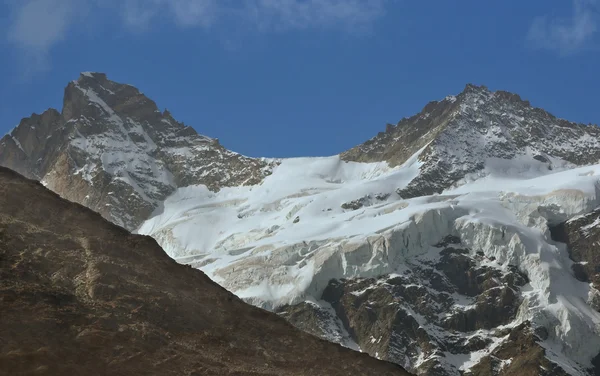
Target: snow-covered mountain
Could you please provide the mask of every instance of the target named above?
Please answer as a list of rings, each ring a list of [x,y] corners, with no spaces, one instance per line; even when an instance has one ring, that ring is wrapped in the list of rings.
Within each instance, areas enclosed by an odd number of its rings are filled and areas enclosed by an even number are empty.
[[[374,138],[338,156],[273,160],[247,158],[229,151],[156,109],[156,105],[131,86],[116,84],[100,74],[85,74],[67,87],[62,115],[54,110],[25,120],[0,142],[0,163],[41,180],[60,194],[96,209],[112,220],[154,237],[172,258],[205,271],[214,280],[246,301],[275,311],[303,330],[400,364],[414,373],[428,375],[584,375],[600,373],[600,309],[598,244],[600,193],[600,134],[599,128],[560,120],[510,93],[468,85],[461,94],[428,104],[421,113],[391,126]],[[129,196],[138,198],[129,205]]]
[[[192,128],[176,121],[167,110],[160,112],[155,103],[133,86],[121,84],[108,80],[105,74],[84,72],[65,88],[62,113],[50,108],[42,114],[23,119],[18,126],[0,140],[0,163],[30,178],[35,178],[68,199],[90,207],[115,223],[133,230],[155,210],[164,199],[178,187],[202,183],[214,191],[224,186],[236,186],[259,183],[270,171],[271,165],[264,160],[245,157],[226,149],[215,139],[200,135]]]
[[[480,175],[486,173],[489,158],[511,159],[517,156],[528,156],[547,164],[548,168],[560,167],[566,165],[584,165],[597,162],[600,158],[600,128],[587,126],[556,118],[544,110],[532,107],[529,102],[521,99],[518,95],[502,91],[491,92],[486,87],[468,84],[458,96],[449,96],[439,102],[429,102],[419,114],[409,118],[405,118],[396,125],[388,125],[385,132],[341,155],[344,160],[367,162],[386,161],[393,166],[402,164],[422,147],[427,147],[419,159],[424,162],[419,175],[405,187],[398,190],[398,194],[405,198],[437,193],[473,178],[470,174]]]
[[[284,160],[260,186],[226,188],[214,194],[202,186],[182,188],[164,202],[164,211],[144,223],[139,232],[153,236],[173,258],[202,269],[217,282],[253,304],[277,310],[303,328],[403,365],[407,369],[425,374],[458,374],[492,353],[508,339],[513,329],[525,325],[545,334],[538,348],[568,371],[581,375],[600,350],[600,336],[582,337],[583,333],[598,333],[600,316],[590,305],[598,290],[576,279],[566,247],[552,239],[550,228],[576,216],[593,211],[600,203],[599,187],[600,165],[564,170],[548,170],[546,163],[533,160],[529,165],[521,159],[488,162],[493,168],[486,177],[436,195],[403,199],[393,190],[408,184],[420,172],[419,153],[394,170],[381,163],[342,162],[339,157]],[[305,315],[316,316],[307,329]],[[499,365],[509,366],[512,358],[505,358]]]

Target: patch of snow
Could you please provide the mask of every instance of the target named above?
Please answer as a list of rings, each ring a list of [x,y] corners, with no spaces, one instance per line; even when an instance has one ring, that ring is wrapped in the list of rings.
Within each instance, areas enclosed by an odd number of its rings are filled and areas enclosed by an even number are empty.
[[[17,138],[11,135],[11,138],[21,151],[23,151],[24,154],[25,152],[21,144]]]
[[[496,349],[502,342],[508,338],[508,334],[507,336],[499,338],[490,336],[493,340],[492,344],[486,347],[485,349],[463,354],[455,354],[448,352],[444,352],[444,356],[445,360],[460,371],[464,371],[469,369],[473,366],[477,364],[482,358],[488,355]]]
[[[587,236],[590,230],[600,225],[600,216],[597,218],[591,223],[582,227],[581,226],[581,231]]]
[[[88,98],[90,105],[95,105],[101,109],[108,116],[108,120],[116,125],[120,126],[122,133],[125,134],[127,133],[123,127],[123,121],[100,97],[93,89],[81,87],[79,84],[75,84],[77,88],[83,92]]]

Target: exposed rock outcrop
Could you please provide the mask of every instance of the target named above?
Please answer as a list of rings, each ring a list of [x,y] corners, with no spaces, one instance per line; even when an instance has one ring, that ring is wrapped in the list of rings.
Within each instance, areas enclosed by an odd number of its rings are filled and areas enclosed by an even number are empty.
[[[555,363],[550,362],[546,357],[546,350],[538,343],[544,339],[540,337],[531,326],[529,322],[525,322],[514,328],[510,329],[506,341],[495,349],[491,354],[484,357],[468,372],[464,376],[516,376],[529,375],[552,376],[568,376],[569,374]]]
[[[322,308],[315,304],[301,303],[293,307],[285,306],[279,309],[281,315],[300,328],[326,338],[333,335],[338,337],[337,342],[356,343],[361,350],[379,358],[395,362],[420,375],[456,375],[460,372],[453,358],[468,356],[473,353],[490,354],[506,339],[506,328],[511,328],[521,304],[519,291],[528,281],[527,277],[512,266],[507,269],[464,247],[456,236],[448,236],[438,244],[439,255],[423,255],[408,262],[405,273],[389,275],[377,278],[330,281],[321,298],[324,305],[331,305],[340,321],[341,329],[326,331],[321,328],[331,328],[335,322]],[[343,333],[348,333],[349,338],[344,338]]]
[[[566,244],[569,254],[574,263],[572,266],[573,273],[581,282],[589,282],[594,289],[600,289],[600,253],[598,247],[600,244],[600,208],[588,214],[577,217],[552,227],[552,235],[555,240]]]

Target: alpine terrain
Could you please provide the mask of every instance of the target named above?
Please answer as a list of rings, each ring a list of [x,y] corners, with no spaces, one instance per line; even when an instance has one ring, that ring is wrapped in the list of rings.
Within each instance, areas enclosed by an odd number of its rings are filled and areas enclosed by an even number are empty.
[[[62,112],[51,110],[27,118],[0,141],[0,163],[42,183],[65,198],[87,206],[114,223],[154,238],[174,260],[202,270],[213,280],[248,303],[273,311],[309,333],[397,364],[418,375],[600,375],[600,128],[559,119],[513,94],[468,84],[460,94],[427,104],[419,114],[404,119],[359,146],[332,157],[273,159],[242,157],[180,123],[132,86],[115,83],[101,73],[84,73],[66,88]]]
[[[176,121],[167,110],[159,111],[155,103],[132,86],[119,84],[108,80],[103,73],[83,73],[78,80],[71,82],[65,89],[62,113],[53,108],[25,119],[8,135],[0,141],[2,164],[30,178],[36,179],[69,200],[80,203],[98,212],[106,218],[130,230],[134,229],[150,216],[154,209],[179,186],[202,184],[215,191],[222,187],[258,184],[270,171],[273,165],[263,160],[246,158],[222,147],[216,139],[198,135],[194,129]]]

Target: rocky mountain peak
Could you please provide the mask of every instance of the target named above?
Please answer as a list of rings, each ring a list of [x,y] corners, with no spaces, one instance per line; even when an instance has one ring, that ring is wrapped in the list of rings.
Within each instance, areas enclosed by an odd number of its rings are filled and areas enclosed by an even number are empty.
[[[421,174],[398,194],[406,198],[437,193],[460,182],[471,174],[487,174],[486,161],[493,159],[506,159],[523,158],[529,163],[540,163],[546,168],[563,167],[588,164],[600,160],[600,129],[560,119],[541,109],[532,107],[529,101],[523,100],[519,95],[504,91],[490,91],[487,87],[468,84],[460,94],[427,104],[420,113],[402,120],[394,126],[387,126],[385,132],[381,132],[375,137],[341,154],[344,160],[367,162],[386,161],[393,166],[401,165],[420,150]]]
[[[76,119],[83,115],[95,118],[104,116],[106,112],[122,117],[127,117],[139,122],[147,122],[152,124],[158,120],[160,125],[167,124],[160,121],[163,116],[159,110],[155,102],[150,99],[133,86],[110,81],[104,73],[92,73],[86,72],[81,74],[78,80],[70,82],[65,89],[62,114],[66,120]]]
[[[91,78],[96,80],[100,82],[104,82],[108,81],[107,76],[105,73],[99,72],[81,72],[78,81],[81,81],[87,78]]]
[[[471,83],[467,83],[464,88],[462,94],[466,95],[472,93],[476,94],[483,93],[488,93],[490,92],[487,86],[483,85],[479,85]]]
[[[195,129],[175,120],[169,111],[161,112],[156,104],[133,86],[110,81],[104,73],[84,73],[65,87],[62,112],[51,109],[42,114],[23,119],[17,127],[0,141],[0,164],[39,180],[64,197],[92,208],[116,223],[133,230],[154,211],[162,201],[179,186],[203,184],[215,192],[222,187],[258,183],[265,177],[276,162],[245,157],[224,148],[217,140],[198,134]]]

